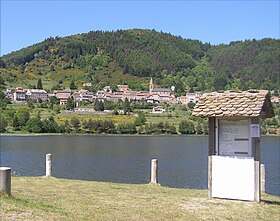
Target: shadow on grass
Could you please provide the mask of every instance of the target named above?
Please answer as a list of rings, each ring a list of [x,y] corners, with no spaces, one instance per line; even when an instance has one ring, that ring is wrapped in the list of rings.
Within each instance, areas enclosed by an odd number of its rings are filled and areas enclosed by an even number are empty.
[[[260,201],[270,205],[280,205],[280,201],[266,200],[262,200]]]
[[[5,201],[14,205],[21,206],[33,209],[37,209],[46,212],[51,212],[58,213],[66,215],[68,214],[63,209],[53,205],[42,203],[44,202],[36,201],[32,201],[30,200],[17,198],[13,196],[4,195],[2,197]]]

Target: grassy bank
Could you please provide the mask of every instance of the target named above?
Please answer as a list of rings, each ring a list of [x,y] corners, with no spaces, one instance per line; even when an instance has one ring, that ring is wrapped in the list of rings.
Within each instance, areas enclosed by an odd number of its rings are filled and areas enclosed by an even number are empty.
[[[262,203],[235,201],[231,200],[211,199],[207,198],[207,190],[176,189],[158,186],[148,185],[120,184],[89,181],[67,180],[53,178],[37,177],[12,177],[12,197],[0,196],[0,203],[1,207],[0,214],[0,221],[9,220],[278,220],[280,216],[280,198],[264,194]]]

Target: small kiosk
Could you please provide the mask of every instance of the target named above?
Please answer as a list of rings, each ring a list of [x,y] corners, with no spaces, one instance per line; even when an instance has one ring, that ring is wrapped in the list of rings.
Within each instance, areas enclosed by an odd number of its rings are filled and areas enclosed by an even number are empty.
[[[260,201],[260,118],[269,118],[274,116],[274,114],[268,91],[262,90],[238,91],[226,91],[221,93],[217,92],[203,94],[197,103],[193,111],[193,116],[201,117],[209,119],[209,130],[208,173],[208,182],[209,196],[219,198],[244,200],[253,201]]]

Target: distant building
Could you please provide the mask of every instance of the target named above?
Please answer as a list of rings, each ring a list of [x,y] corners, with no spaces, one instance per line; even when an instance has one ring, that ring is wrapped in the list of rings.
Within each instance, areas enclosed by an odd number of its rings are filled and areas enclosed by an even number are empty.
[[[146,99],[147,102],[150,103],[159,103],[160,101],[160,96],[158,95],[149,95]]]
[[[184,105],[188,104],[187,103],[187,97],[185,96],[181,96],[177,98],[178,102]]]
[[[26,90],[25,90],[21,88],[16,88],[16,89],[13,95],[13,100],[16,101],[26,101]]]
[[[83,87],[91,87],[92,85],[92,83],[83,83]]]
[[[13,89],[11,88],[6,88],[8,89],[3,90],[4,94],[10,101],[14,100],[14,98]]]
[[[58,100],[59,100],[60,104],[60,105],[64,105],[66,104],[68,99],[70,98],[71,94],[71,90],[69,89],[66,89],[62,90],[55,90],[53,93]]]
[[[117,85],[118,89],[118,91],[123,91],[124,92],[129,90],[128,85]]]
[[[194,93],[187,93],[186,96],[181,96],[177,98],[177,101],[182,104],[185,105],[186,105],[191,102],[194,103],[196,103],[199,99],[201,95],[201,92],[196,92]]]
[[[280,102],[280,98],[275,96],[274,96],[272,97],[271,98],[271,102],[277,104]]]
[[[31,90],[27,90],[26,94],[26,98],[27,100],[38,101],[40,100],[45,101],[48,99],[48,94],[45,90],[37,89],[29,89]]]
[[[165,110],[162,106],[156,106],[158,107],[153,107],[153,109],[151,113],[155,113],[155,114],[159,113],[160,114],[166,111]]]
[[[110,86],[105,86],[103,89],[104,92],[112,93],[112,90]]]
[[[93,102],[96,97],[94,93],[92,92],[87,91],[89,90],[80,90],[76,92],[74,92],[72,96],[75,101],[78,102],[82,101]]]
[[[167,88],[154,88],[153,82],[152,78],[151,78],[149,86],[149,90],[150,94],[155,95],[166,96],[170,96],[171,94],[171,89]]]
[[[74,112],[81,113],[95,113],[96,111],[92,108],[74,108]]]
[[[193,93],[187,93],[186,96],[186,103],[190,103],[191,102],[196,103],[199,99],[201,95],[201,92],[197,92]]]

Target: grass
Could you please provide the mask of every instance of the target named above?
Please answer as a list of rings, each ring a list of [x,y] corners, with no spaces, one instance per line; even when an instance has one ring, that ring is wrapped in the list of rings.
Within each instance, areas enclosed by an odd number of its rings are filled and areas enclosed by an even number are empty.
[[[1,204],[0,217],[1,221],[10,220],[119,220],[279,220],[280,212],[280,198],[278,197],[267,195],[262,196],[263,201],[261,203],[218,199],[211,199],[207,197],[207,190],[176,189],[145,184],[128,184],[106,183],[91,181],[68,180],[42,177],[12,177],[12,197],[4,196],[0,197],[0,206]]]
[[[64,112],[54,116],[58,123],[63,124],[64,124],[66,120],[71,121],[71,119],[75,117],[78,118],[81,122],[85,120],[88,121],[89,119],[96,120],[100,120],[102,121],[107,120],[111,120],[115,123],[117,124],[126,122],[130,122],[130,123],[134,122],[134,121],[136,117],[132,115],[117,115],[107,114],[109,115],[101,114],[86,114],[68,113]]]

